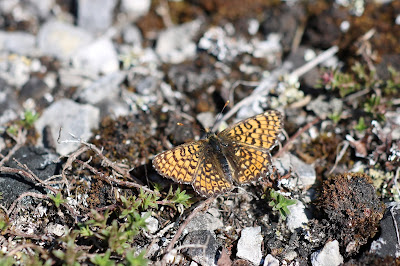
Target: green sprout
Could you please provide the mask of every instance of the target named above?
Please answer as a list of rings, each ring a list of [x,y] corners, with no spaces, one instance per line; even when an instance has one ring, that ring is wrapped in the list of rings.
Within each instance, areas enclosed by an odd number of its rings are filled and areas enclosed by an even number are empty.
[[[336,125],[341,119],[341,114],[343,113],[339,112],[335,112],[333,113],[329,115],[328,114],[329,119],[331,119]]]
[[[273,209],[274,211],[279,210],[279,212],[282,218],[285,220],[290,212],[288,208],[287,207],[296,203],[296,200],[286,198],[278,192],[274,190],[271,189],[270,192],[270,196],[272,200],[269,202],[269,206],[273,207]]]
[[[39,116],[38,114],[34,112],[26,109],[21,119],[17,121],[13,124],[8,127],[7,129],[7,133],[12,136],[16,136],[18,134],[18,130],[21,128],[28,129],[32,128],[35,122],[38,120]]]
[[[59,208],[60,205],[66,202],[66,199],[63,199],[62,195],[59,191],[56,196],[54,196],[50,194],[49,197],[54,202],[56,207]]]
[[[364,117],[360,117],[357,124],[354,128],[356,130],[360,132],[363,132],[364,130],[368,128],[369,127],[365,124],[365,120]]]
[[[24,113],[23,119],[21,121],[21,125],[25,128],[29,128],[33,127],[34,123],[38,120],[39,116],[38,114],[32,111],[28,110],[27,109]]]

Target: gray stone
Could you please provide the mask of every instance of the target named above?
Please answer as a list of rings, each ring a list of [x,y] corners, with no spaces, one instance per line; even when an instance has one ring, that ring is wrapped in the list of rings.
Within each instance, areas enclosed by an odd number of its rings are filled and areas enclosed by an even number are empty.
[[[183,245],[197,245],[200,247],[195,247],[187,248],[186,252],[188,256],[198,264],[206,266],[211,265],[215,265],[215,259],[218,246],[214,234],[207,230],[202,230],[198,231],[190,232],[185,238]]]
[[[218,60],[227,62],[234,61],[237,56],[244,53],[252,53],[254,49],[253,45],[246,39],[235,34],[235,29],[232,24],[227,23],[224,27],[212,27],[207,30],[204,34],[199,41],[198,45],[200,49],[204,49],[209,53],[218,58]]]
[[[386,204],[387,207],[384,216],[380,222],[381,233],[380,237],[372,242],[370,250],[370,253],[376,254],[381,257],[385,257],[387,256],[399,258],[400,256],[400,248],[398,245],[398,241],[396,232],[397,232],[394,221],[396,221],[397,225],[400,225],[400,202],[391,202]]]
[[[159,223],[157,219],[151,216],[145,220],[147,229],[148,229],[149,233],[153,234],[158,231],[159,225]],[[141,215],[143,216],[146,214],[144,213]]]
[[[45,18],[50,14],[51,10],[55,4],[55,0],[29,0],[30,3],[33,8],[34,8],[35,12],[39,17],[44,18]]]
[[[24,56],[19,56],[19,55],[11,57],[7,55],[2,54],[0,57],[0,77],[6,81],[8,85],[15,86],[18,88],[27,82],[29,79],[31,71],[31,65],[32,61],[31,61]]]
[[[50,90],[46,83],[43,80],[36,76],[32,76],[28,81],[28,82],[24,84],[20,92],[19,96],[20,100],[24,101],[30,98],[37,100],[38,100],[44,96],[45,94],[50,92]]]
[[[58,155],[46,149],[34,147],[28,147],[24,146],[16,151],[12,156],[20,163],[27,166],[39,179],[44,180],[56,174],[57,169],[59,166],[54,162],[58,159]],[[3,196],[1,203],[8,208],[20,195],[27,192],[44,193],[43,187],[35,186],[37,182],[18,174],[10,174],[2,173],[0,180],[0,191]],[[14,160],[10,160],[4,164],[5,166],[15,168],[20,168]]]
[[[98,78],[98,74],[94,75],[91,73],[86,72],[85,74],[89,74],[90,78],[88,75],[83,75],[82,71],[83,72],[83,71],[71,68],[62,68],[57,72],[59,73],[59,77],[60,83],[62,86],[69,87],[83,87],[90,86],[90,85],[94,79]],[[92,74],[92,76],[90,76],[90,74]]]
[[[0,128],[4,126],[5,126],[6,123],[10,121],[18,118],[18,113],[23,110],[17,100],[17,98],[13,89],[9,88],[7,84],[4,80],[0,78],[0,88],[2,88],[0,91]]]
[[[305,211],[305,207],[303,203],[297,200],[297,204],[289,205],[288,208],[290,212],[287,218],[286,222],[288,227],[291,232],[295,232],[295,229],[300,228],[308,223],[308,219]]]
[[[211,112],[201,112],[203,113],[199,113],[196,117],[199,122],[200,122],[203,127],[207,129],[211,129],[213,126],[215,122],[215,115]]]
[[[112,25],[113,19],[113,14],[117,1],[115,0],[78,0],[78,25],[83,28],[93,33],[100,33],[105,31]]]
[[[337,240],[335,240],[326,243],[323,249],[318,251],[311,254],[311,264],[314,266],[336,266],[342,264],[344,260],[339,251],[339,244]]]
[[[122,33],[123,37],[125,43],[135,47],[142,47],[142,42],[143,40],[142,35],[138,27],[137,27],[133,25],[128,25],[123,31]]]
[[[129,15],[130,20],[136,20],[140,17],[146,15],[150,9],[151,4],[151,0],[142,0],[138,1],[126,0],[121,0],[121,11],[127,13],[128,17]]]
[[[112,118],[116,119],[121,116],[126,116],[133,113],[131,109],[132,109],[126,102],[121,100],[122,99],[107,99],[95,105],[101,110],[100,114],[101,118],[103,118],[107,116],[109,116]]]
[[[335,114],[336,115],[341,113],[343,108],[343,101],[339,99],[334,98],[332,99],[328,102],[324,100],[326,96],[319,96],[318,98],[310,102],[306,107],[306,109],[312,111],[318,116],[322,119],[325,120],[328,116],[329,115]]]
[[[91,72],[95,73],[99,73],[108,74],[119,70],[119,63],[118,56],[116,52],[113,44],[110,39],[104,38],[100,38],[95,41],[91,43],[84,47],[82,47],[73,55],[72,60],[74,67],[78,69],[84,69]]]
[[[124,79],[126,75],[122,72],[115,72],[102,77],[95,81],[90,85],[79,92],[78,95],[79,100],[84,103],[96,104],[106,99],[114,99],[118,96],[120,91],[119,86]]]
[[[159,56],[163,62],[168,63],[177,64],[195,56],[196,52],[196,45],[192,39],[196,36],[200,29],[202,22],[201,20],[195,20],[190,22],[182,24],[178,26],[171,27],[161,32],[158,38],[156,46],[156,51]]]
[[[86,45],[91,42],[93,38],[90,33],[82,29],[73,26],[69,24],[57,21],[49,21],[42,26],[39,31],[37,38],[38,47],[44,55],[53,56],[64,60],[68,60],[78,49]]]
[[[264,266],[279,266],[279,260],[274,257],[270,254],[269,254],[265,257],[264,262]]]
[[[15,53],[23,55],[29,55],[33,53],[35,51],[36,47],[36,37],[33,35],[28,33],[22,32],[7,32],[1,31],[0,34],[0,50],[8,51],[12,53]]]
[[[261,249],[261,245],[263,238],[261,234],[261,227],[260,226],[256,227],[249,227],[242,229],[241,236],[238,242],[237,249],[237,257],[248,260],[257,265],[261,264],[262,254]]]
[[[182,233],[186,234],[186,233],[195,231],[200,230],[204,230],[213,231],[219,229],[223,227],[223,224],[221,220],[215,217],[208,213],[200,213],[194,217],[188,224]]]
[[[312,186],[315,182],[316,178],[316,174],[315,170],[313,166],[305,163],[295,156],[286,152],[285,154],[276,160],[274,164],[280,174],[284,175],[291,171],[295,174],[292,178],[286,180],[282,180],[282,183],[286,182],[289,188],[302,188],[307,189]]]
[[[134,75],[129,82],[129,85],[135,88],[136,92],[141,95],[154,95],[159,88],[160,88],[161,80],[158,78],[154,76],[150,75],[136,75],[138,74]]]
[[[68,99],[61,99],[45,109],[40,118],[36,121],[35,125],[37,132],[42,135],[45,126],[49,126],[51,130],[51,135],[55,142],[58,138],[61,143],[56,143],[56,149],[59,154],[66,155],[76,150],[81,145],[78,138],[84,141],[89,139],[92,134],[91,130],[97,128],[100,120],[100,113],[99,109],[87,104],[82,105]],[[38,143],[42,143],[43,136],[40,136]],[[75,139],[69,134],[73,134],[77,139]]]

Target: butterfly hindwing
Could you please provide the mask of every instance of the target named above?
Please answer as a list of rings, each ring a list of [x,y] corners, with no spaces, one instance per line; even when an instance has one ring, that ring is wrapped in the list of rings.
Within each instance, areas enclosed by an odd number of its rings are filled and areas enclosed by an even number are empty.
[[[218,159],[218,155],[213,153],[205,153],[204,159],[200,164],[198,169],[196,173],[194,181],[192,185],[196,192],[203,196],[209,197],[214,195],[223,193],[227,191],[230,191],[233,187],[232,183],[226,178],[226,174],[222,169],[221,161]]]

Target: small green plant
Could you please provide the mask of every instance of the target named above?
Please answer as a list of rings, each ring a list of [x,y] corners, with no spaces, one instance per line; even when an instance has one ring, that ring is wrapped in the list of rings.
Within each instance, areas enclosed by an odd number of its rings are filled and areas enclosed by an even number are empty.
[[[37,120],[39,117],[39,115],[38,114],[34,112],[26,109],[21,119],[17,121],[13,124],[11,125],[7,128],[7,132],[9,135],[16,136],[20,128],[28,129],[32,128],[34,124]]]
[[[67,265],[78,266],[80,265],[79,260],[79,259],[83,254],[84,256],[84,251],[78,249],[77,245],[76,244],[76,239],[78,235],[77,231],[72,231],[64,237],[59,240],[60,242],[64,242],[65,249],[61,250],[54,250],[53,252],[54,256],[61,260],[63,262],[62,265]]]
[[[144,249],[139,255],[135,256],[135,254],[134,250],[131,250],[127,252],[126,256],[126,260],[127,260],[129,264],[127,265],[136,266],[147,266],[148,264],[148,260],[144,258],[144,257],[146,253]]]
[[[115,265],[115,263],[114,261],[110,259],[111,251],[108,249],[105,254],[97,254],[92,258],[89,260],[96,265],[103,266],[111,266]]]
[[[364,117],[360,117],[357,124],[354,128],[356,130],[360,132],[362,132],[368,128],[369,127],[365,124],[365,120]]]
[[[33,127],[34,123],[38,120],[39,116],[38,114],[32,111],[28,110],[27,109],[24,113],[23,119],[21,121],[21,125],[25,128],[29,128]]]
[[[290,212],[287,207],[296,203],[296,200],[286,198],[278,192],[272,189],[270,191],[270,196],[272,200],[269,202],[269,206],[273,207],[274,212],[275,211],[278,210],[282,218],[286,220],[287,216]]]
[[[0,221],[0,234],[2,234],[7,230],[9,226],[9,222],[5,219],[1,218]]]
[[[8,256],[1,254],[1,251],[0,253],[0,265],[6,266],[10,266],[17,265],[16,261],[12,256]]]
[[[381,98],[379,96],[373,95],[364,103],[364,110],[369,113],[372,113],[380,103]]]
[[[395,95],[399,93],[400,85],[400,72],[396,71],[393,67],[389,66],[388,69],[389,74],[390,72],[390,77],[385,83],[385,87],[384,85],[383,91],[385,95]]]
[[[50,194],[49,197],[54,202],[56,207],[59,208],[61,204],[65,203],[66,201],[67,200],[63,199],[62,195],[59,191],[56,196],[54,196]]]
[[[330,119],[336,124],[341,120],[341,116],[342,112],[335,112],[329,115],[328,116],[329,120]]]
[[[191,196],[187,194],[185,190],[182,191],[181,192],[179,186],[177,189],[174,194],[173,192],[172,194],[172,187],[171,187],[169,192],[167,198],[172,196],[171,201],[176,204],[181,204],[186,208],[187,208],[191,205],[191,201],[190,200]]]

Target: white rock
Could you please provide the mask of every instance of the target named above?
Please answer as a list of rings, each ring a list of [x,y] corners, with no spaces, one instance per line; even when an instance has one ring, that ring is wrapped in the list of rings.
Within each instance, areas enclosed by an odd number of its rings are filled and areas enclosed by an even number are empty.
[[[305,212],[305,207],[303,203],[297,200],[296,199],[297,203],[295,204],[287,206],[290,212],[287,218],[286,222],[288,227],[291,232],[295,232],[295,229],[300,228],[304,225],[308,223],[308,219]]]
[[[37,38],[38,47],[44,55],[53,56],[64,60],[68,60],[79,48],[84,46],[91,42],[93,38],[92,38],[91,34],[81,29],[69,24],[57,21],[49,21],[40,28]]]
[[[97,80],[87,87],[82,90],[78,95],[81,102],[85,103],[96,104],[106,99],[110,99],[117,98],[119,91],[119,86],[124,79],[126,75],[122,72],[115,72],[102,77]]]
[[[133,46],[140,47],[142,47],[142,43],[143,39],[142,35],[138,27],[137,27],[133,25],[129,25],[122,31],[124,42]]]
[[[95,41],[82,48],[76,53],[73,56],[72,61],[75,68],[88,70],[94,73],[99,73],[108,74],[117,71],[119,68],[119,64],[118,57],[113,44],[110,39],[104,38],[100,38]]]
[[[243,259],[249,260],[256,265],[260,264],[262,258],[261,245],[263,238],[261,234],[261,227],[260,226],[256,227],[249,227],[242,229],[241,236],[238,242],[237,249],[237,256]]]
[[[121,0],[121,11],[127,13],[131,20],[135,20],[142,16],[146,15],[150,9],[151,4],[151,0],[142,0],[138,1],[126,0]]]
[[[44,229],[47,234],[51,234],[55,235],[59,237],[63,236],[67,232],[65,227],[63,225],[59,224],[49,223]]]
[[[255,41],[254,44],[254,49],[253,53],[254,57],[259,58],[264,58],[268,60],[269,62],[273,62],[277,58],[281,57],[276,55],[281,55],[283,50],[282,46],[280,42],[282,37],[278,34],[273,33],[275,34],[269,34],[266,41]]]
[[[76,150],[81,145],[78,140],[74,139],[70,134],[72,134],[76,137],[85,141],[91,137],[92,133],[92,129],[97,128],[100,121],[100,113],[99,109],[87,104],[82,105],[68,99],[62,99],[47,107],[35,124],[37,132],[42,133],[45,126],[50,126],[52,138],[56,141],[59,137],[61,143],[56,143],[56,149],[59,154],[66,155]],[[43,136],[40,136],[38,143],[41,144]],[[68,141],[64,143],[63,141]]]
[[[184,230],[182,234],[186,234],[190,232],[201,230],[207,230],[212,232],[213,231],[219,229],[223,227],[223,224],[221,220],[215,217],[208,213],[200,213],[194,217],[188,224]]]
[[[157,219],[151,216],[149,217],[145,220],[147,229],[148,229],[149,233],[153,234],[158,231],[159,225],[159,223]]]
[[[196,52],[196,45],[193,41],[192,38],[197,34],[200,29],[201,24],[201,20],[197,20],[190,22],[179,25],[180,26],[171,27],[160,33],[157,41],[156,50],[162,61],[168,63],[177,64],[195,56]]]
[[[91,32],[96,33],[103,32],[107,30],[112,24],[113,20],[113,15],[114,9],[117,3],[117,0],[78,0],[78,25],[83,28]]]
[[[296,187],[297,188],[302,188],[307,189],[312,186],[315,182],[316,178],[316,174],[315,170],[313,166],[305,163],[295,156],[289,153],[285,153],[284,155],[277,159],[274,163],[276,167],[280,174],[286,174],[290,170],[295,173],[296,178],[293,177],[287,180],[288,184],[288,187],[292,188]]]
[[[339,251],[339,244],[337,240],[327,242],[322,250],[315,252],[311,254],[311,262],[313,266],[336,266],[342,264],[344,260]]]
[[[30,4],[34,6],[35,8],[35,10],[40,17],[45,18],[48,16],[51,11],[51,10],[55,4],[55,0],[29,0]]]
[[[279,260],[274,257],[270,254],[269,254],[265,257],[264,262],[264,266],[279,266]]]
[[[36,45],[36,37],[33,35],[28,33],[22,32],[7,32],[1,31],[0,34],[0,50],[2,50],[23,55],[29,55],[33,53],[35,49]]]

